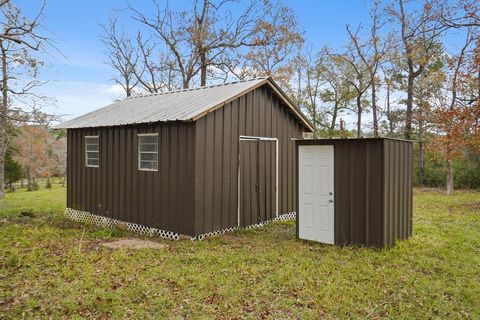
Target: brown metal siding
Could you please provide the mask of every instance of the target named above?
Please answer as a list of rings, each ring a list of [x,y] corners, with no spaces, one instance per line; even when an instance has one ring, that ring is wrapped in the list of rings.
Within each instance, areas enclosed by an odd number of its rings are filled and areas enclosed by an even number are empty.
[[[68,172],[67,207],[134,223],[189,235],[193,235],[193,229],[194,141],[194,124],[178,122],[174,123],[161,123],[146,125],[100,128],[68,129],[68,147],[67,168]],[[137,133],[159,132],[158,172],[138,171],[138,154]],[[100,168],[86,168],[84,139],[85,135],[100,135]]]
[[[384,184],[385,188],[384,197],[384,209],[385,215],[383,241],[385,245],[393,245],[397,239],[406,239],[412,234],[412,223],[413,183],[412,179],[413,175],[413,146],[411,142],[390,139],[384,141]]]
[[[334,151],[335,243],[341,245],[355,244],[382,247],[394,245],[396,239],[405,239],[412,233],[412,188],[413,150],[412,143],[408,141],[378,138],[370,139],[339,139],[307,140],[297,141],[297,145],[334,145]],[[298,233],[298,218],[297,220],[297,235]]]
[[[382,172],[381,168],[382,150],[382,141],[368,141],[352,140],[334,144],[334,153],[335,223],[335,243],[340,244],[363,244],[370,245],[375,244],[380,245],[381,240],[378,235],[381,234],[382,214],[381,206],[382,200]]]
[[[279,139],[279,214],[295,211],[296,191],[294,187],[295,179],[295,170],[294,143],[291,138],[302,138],[303,127],[286,109],[268,87],[264,86],[252,91],[199,119],[195,123],[196,133],[195,148],[196,152],[195,171],[195,235],[230,227],[237,226],[238,200],[238,172],[240,145],[239,139],[240,135],[249,136],[275,137]],[[268,148],[263,148],[260,157],[262,164],[262,170],[271,172],[272,160],[265,160],[272,155]],[[267,195],[272,193],[267,191],[262,196],[262,209],[270,202]],[[244,172],[245,179],[251,178],[251,172]],[[260,220],[265,219],[269,215],[261,214]],[[248,203],[255,199],[246,199]],[[270,186],[270,190],[275,186]]]
[[[244,227],[250,225],[275,218],[276,203],[275,180],[275,171],[276,167],[275,160],[275,142],[273,141],[244,140],[240,142],[240,214],[240,225]]]

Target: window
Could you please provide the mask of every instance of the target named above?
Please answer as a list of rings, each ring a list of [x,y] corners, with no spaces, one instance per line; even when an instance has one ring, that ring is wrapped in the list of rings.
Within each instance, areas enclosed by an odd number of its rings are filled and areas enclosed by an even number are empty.
[[[85,145],[86,163],[86,167],[99,167],[99,136],[85,136]]]
[[[138,166],[139,170],[148,171],[158,171],[158,136],[157,132],[152,134],[138,134],[139,153]]]

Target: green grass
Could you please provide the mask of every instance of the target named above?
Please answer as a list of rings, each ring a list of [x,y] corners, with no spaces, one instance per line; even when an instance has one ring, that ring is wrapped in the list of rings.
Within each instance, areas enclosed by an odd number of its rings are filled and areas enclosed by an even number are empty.
[[[21,212],[32,212],[41,214],[52,215],[63,212],[65,207],[66,193],[66,189],[61,185],[57,179],[52,179],[52,189],[46,189],[44,179],[39,181],[40,190],[28,192],[25,188],[23,189],[17,189],[14,193],[7,192],[6,195],[5,200],[0,200],[0,219],[7,217],[17,217],[21,216]]]
[[[110,250],[99,244],[122,234],[64,220],[61,216],[65,197],[63,187],[51,191],[21,192],[9,194],[2,204],[0,223],[0,318],[161,318],[224,319],[239,318],[254,319],[385,318],[446,318],[480,318],[480,192],[460,192],[450,197],[437,193],[414,193],[414,234],[409,240],[398,243],[394,248],[379,250],[356,247],[343,248],[296,240],[293,222],[272,224],[262,229],[232,233],[200,242],[183,241],[173,242],[153,239],[170,245],[166,250]],[[38,213],[33,217],[20,216],[18,212],[28,209]]]

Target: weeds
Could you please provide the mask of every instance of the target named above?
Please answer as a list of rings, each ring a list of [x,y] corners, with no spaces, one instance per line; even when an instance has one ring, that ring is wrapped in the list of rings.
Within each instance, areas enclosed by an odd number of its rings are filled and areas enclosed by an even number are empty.
[[[114,229],[102,229],[63,220],[64,188],[54,187],[50,192],[44,189],[34,192],[8,194],[4,206],[8,213],[2,212],[4,222],[0,226],[0,318],[171,318],[220,319],[235,318],[260,319],[379,318],[471,318],[480,319],[480,213],[477,204],[480,199],[479,192],[459,192],[451,197],[429,192],[416,193],[414,199],[414,232],[409,240],[397,243],[393,248],[377,250],[360,247],[338,247],[296,240],[294,222],[273,223],[257,230],[238,231],[202,241],[171,241],[149,238],[169,245],[168,249],[112,250],[100,245],[107,238],[130,235]],[[21,211],[35,212],[35,217],[19,217]],[[39,199],[32,196],[41,193]]]

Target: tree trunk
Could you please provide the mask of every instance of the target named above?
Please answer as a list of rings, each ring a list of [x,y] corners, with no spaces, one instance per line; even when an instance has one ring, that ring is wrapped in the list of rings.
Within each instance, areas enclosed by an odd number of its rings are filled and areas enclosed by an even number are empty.
[[[362,115],[361,97],[362,96],[358,96],[356,100],[357,106],[357,138],[360,138],[362,135],[361,129]]]
[[[24,186],[24,178],[21,178],[20,181],[20,186],[23,190]]]
[[[332,118],[329,130],[329,138],[331,138],[333,137],[333,133],[335,129],[337,115],[338,105],[336,104],[333,111],[332,116]]]
[[[0,109],[0,199],[5,197],[4,196],[5,172],[4,171],[5,162],[6,142],[6,120],[8,104],[8,84],[7,69],[6,50],[2,41],[0,41],[1,58],[2,78],[2,86],[1,91],[2,97]]]
[[[418,176],[420,185],[423,186],[424,180],[424,173],[425,169],[424,162],[424,149],[423,138],[424,130],[423,121],[419,121],[418,126],[418,133],[419,153],[419,171]],[[423,119],[423,115],[420,115],[419,120]]]
[[[126,91],[125,89],[126,93],[126,97],[131,97],[132,93],[132,87],[131,89],[130,84],[128,80],[126,80]]]
[[[409,63],[409,71],[407,83],[407,92],[406,109],[406,113],[405,126],[404,135],[405,139],[409,140],[411,139],[412,129],[413,107],[413,98],[414,82],[414,78],[413,65],[412,67]]]
[[[200,62],[201,82],[201,86],[206,86],[207,74],[207,61],[206,54],[204,50],[201,50],[200,53]]]
[[[420,140],[419,143],[419,160],[418,158],[419,164],[419,185],[423,187],[424,185],[425,166],[424,159],[424,145],[422,140]]]
[[[448,158],[447,163],[447,179],[446,186],[447,192],[446,190],[447,195],[452,195],[454,191],[453,174],[452,164],[452,160]]]
[[[376,95],[376,85],[375,80],[372,80],[371,87],[372,108],[373,124],[373,131],[374,137],[378,137],[378,121],[377,114]],[[374,77],[374,75],[371,76]]]
[[[387,88],[386,97],[386,101],[387,117],[389,124],[389,134],[393,134],[394,129],[392,115],[391,116],[390,99],[390,84],[388,80],[387,83],[386,90]]]
[[[4,108],[2,105],[1,109],[0,114],[1,112],[0,119],[0,199],[4,198],[4,178],[5,174],[4,170],[5,162],[5,153],[6,149],[5,136],[5,125]]]
[[[26,171],[27,177],[27,191],[32,191],[33,189],[32,183],[32,179],[30,174],[30,170],[27,169],[27,173]]]
[[[480,103],[480,102],[477,101],[480,101],[480,64],[478,70],[477,85],[477,98],[476,96],[477,103]]]
[[[345,127],[343,119],[340,118],[339,129],[339,134],[340,138],[344,138],[346,137],[345,134]]]

